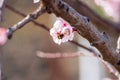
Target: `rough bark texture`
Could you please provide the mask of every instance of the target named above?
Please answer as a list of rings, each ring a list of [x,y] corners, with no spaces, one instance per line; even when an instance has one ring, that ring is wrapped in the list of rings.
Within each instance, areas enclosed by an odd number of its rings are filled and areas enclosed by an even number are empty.
[[[94,24],[95,24],[97,28],[98,26],[99,30],[101,28],[106,29],[109,30],[107,29],[118,31],[116,32],[120,32],[120,26],[119,28],[120,23],[115,23],[111,21],[106,20],[106,19],[101,17],[97,14],[90,8],[84,3],[79,0],[62,0],[65,1],[67,3],[77,11],[81,14],[85,16],[89,17],[89,18],[93,23]]]
[[[117,62],[119,58],[117,57],[116,57],[115,53],[116,53],[114,49],[110,46],[108,39],[101,34],[89,20],[87,17],[83,16],[76,11],[66,3],[60,0],[43,0],[43,1],[47,8],[46,8],[50,14],[50,12],[53,12],[57,16],[61,17],[70,23],[70,24],[75,26],[81,34],[79,35],[82,35],[84,37],[94,46],[102,53],[104,60],[108,61],[109,62],[113,65],[120,71],[120,67],[116,65],[116,61]]]

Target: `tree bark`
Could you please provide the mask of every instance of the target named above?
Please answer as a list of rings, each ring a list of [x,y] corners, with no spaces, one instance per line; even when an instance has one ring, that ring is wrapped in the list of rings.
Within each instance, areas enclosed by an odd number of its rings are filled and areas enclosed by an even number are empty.
[[[70,5],[72,7],[78,12],[83,15],[89,17],[89,18],[93,24],[95,24],[97,28],[101,29],[101,28],[105,30],[105,29],[110,31],[111,30],[118,32],[120,32],[120,26],[119,28],[120,23],[117,23],[113,22],[101,17],[95,12],[84,3],[79,0],[62,0],[64,1]]]

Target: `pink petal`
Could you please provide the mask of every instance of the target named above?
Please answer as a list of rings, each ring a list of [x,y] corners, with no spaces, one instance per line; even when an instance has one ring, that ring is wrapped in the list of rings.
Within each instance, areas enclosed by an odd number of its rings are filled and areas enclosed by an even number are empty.
[[[94,0],[96,4],[103,8],[106,14],[112,17],[115,21],[119,21],[120,19],[120,0]]]
[[[7,37],[7,29],[5,28],[0,28],[0,46],[4,45],[6,43],[8,38]]]
[[[61,18],[58,18],[54,24],[52,29],[51,27],[50,34],[52,36],[53,40],[55,43],[60,45],[62,43],[70,41],[68,40],[73,40],[74,35],[73,28],[74,27],[70,27],[72,26]],[[58,38],[58,35],[59,37],[61,34],[65,35],[61,38]]]

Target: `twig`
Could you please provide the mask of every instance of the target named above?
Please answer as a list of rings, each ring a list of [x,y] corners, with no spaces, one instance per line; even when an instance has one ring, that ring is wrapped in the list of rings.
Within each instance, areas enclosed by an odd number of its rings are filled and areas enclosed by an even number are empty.
[[[89,51],[90,52],[95,53],[93,54],[100,57],[101,56],[97,54],[93,49],[89,48],[88,48],[85,46],[81,44],[76,42],[77,41],[71,41],[69,42],[77,46]],[[23,13],[14,8],[7,4],[6,3],[6,8],[7,8],[17,14],[21,15],[23,17],[27,16]],[[32,20],[33,23],[38,26],[48,31],[49,31],[49,28],[43,24],[40,23],[36,21]]]
[[[5,2],[5,7],[10,10],[13,11],[13,12],[18,14],[24,17],[28,16],[14,8],[6,3]]]
[[[26,17],[27,15],[21,12],[7,4],[5,4],[5,7],[17,14],[21,15],[22,17]],[[38,21],[31,20],[34,24],[43,28],[48,31],[49,31],[49,28],[42,24],[37,22]]]
[[[29,14],[23,19],[16,24],[9,28],[8,31],[8,38],[10,38],[13,33],[14,32],[19,29],[21,28],[26,24],[34,19],[35,19],[39,16],[43,14],[45,12],[45,8],[42,2],[41,1],[40,5],[33,13]],[[24,16],[26,15],[20,14]]]
[[[103,64],[106,68],[107,70],[108,68],[109,73],[110,73],[117,77],[118,79],[119,80],[120,80],[120,72],[119,74],[118,70],[114,69],[112,65],[106,61],[102,60],[104,59],[98,58]]]
[[[39,51],[37,51],[37,56],[41,58],[70,58],[82,56],[85,54],[81,52],[71,53],[46,53]],[[90,55],[90,54],[89,53],[89,55]]]
[[[119,57],[117,56],[116,55],[115,49],[112,48],[112,45],[111,47],[109,41],[106,41],[106,38],[103,36],[101,34],[90,21],[87,17],[81,15],[75,10],[66,3],[64,1],[60,0],[43,0],[44,4],[49,8],[49,10],[55,14],[57,15],[55,16],[59,16],[61,17],[67,21],[72,25],[75,25],[75,28],[79,30],[80,31],[82,36],[86,38],[88,40],[90,40],[88,41],[99,50],[103,56],[104,60],[108,61],[109,62],[113,65],[120,71],[120,67],[117,65],[116,64],[117,61],[118,63]]]
[[[102,57],[102,55],[96,52],[94,49],[90,48],[87,47],[73,40],[74,41],[69,41],[75,45],[79,46],[84,49],[94,54],[95,56],[103,58]]]

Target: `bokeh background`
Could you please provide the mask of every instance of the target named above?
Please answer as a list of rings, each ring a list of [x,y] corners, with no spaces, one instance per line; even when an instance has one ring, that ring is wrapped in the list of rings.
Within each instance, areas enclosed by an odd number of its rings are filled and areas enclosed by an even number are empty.
[[[48,31],[45,30],[31,22],[29,22],[29,23],[19,30],[15,32],[11,39],[1,48],[2,52],[2,80],[100,80],[106,76],[108,76],[110,75],[106,73],[108,73],[101,64],[101,63],[93,58],[93,59],[86,57],[69,58],[55,59],[47,59],[39,58],[36,54],[37,51],[49,52],[54,53],[59,52],[63,53],[64,52],[70,53],[71,52],[84,51],[84,50],[68,42],[61,45],[60,46],[54,43],[51,36],[50,36]],[[32,0],[6,0],[6,3],[23,13],[28,14],[35,10],[39,5],[39,3],[35,4],[34,4]],[[3,14],[3,20],[0,24],[0,26],[6,27],[10,27],[17,23],[18,22],[23,19],[23,17],[4,7]],[[55,20],[55,16],[54,14],[50,15],[46,13],[47,14],[45,14],[41,16],[36,19],[37,22],[42,23],[51,28]],[[98,7],[94,7],[95,5],[90,0],[86,0],[86,2],[87,4],[101,15],[107,18],[110,18],[106,16],[105,16],[101,9]],[[75,39],[76,40],[81,43],[87,46],[90,46],[87,40],[83,39],[84,38],[76,34]]]

